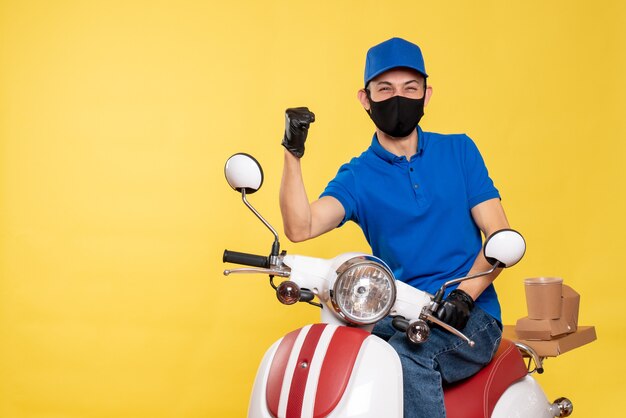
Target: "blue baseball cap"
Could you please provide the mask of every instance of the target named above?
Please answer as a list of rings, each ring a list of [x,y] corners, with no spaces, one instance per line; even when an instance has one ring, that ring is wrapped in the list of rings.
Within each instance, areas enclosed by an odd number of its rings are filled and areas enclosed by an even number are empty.
[[[366,59],[364,79],[366,85],[374,78],[384,72],[399,67],[403,67],[415,70],[420,73],[425,77],[429,77],[425,70],[424,60],[420,49],[417,45],[400,38],[394,37],[370,48],[367,53]]]

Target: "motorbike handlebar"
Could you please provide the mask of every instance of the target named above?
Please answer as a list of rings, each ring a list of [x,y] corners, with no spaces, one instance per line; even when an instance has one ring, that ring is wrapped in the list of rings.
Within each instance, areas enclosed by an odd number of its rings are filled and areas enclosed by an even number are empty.
[[[223,262],[227,262],[237,264],[250,266],[264,268],[269,268],[269,257],[246,253],[237,252],[233,251],[225,250],[223,256]]]

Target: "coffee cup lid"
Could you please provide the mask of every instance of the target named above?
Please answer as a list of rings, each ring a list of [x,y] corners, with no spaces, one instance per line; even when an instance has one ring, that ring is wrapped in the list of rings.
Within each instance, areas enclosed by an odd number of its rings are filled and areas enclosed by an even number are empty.
[[[538,277],[534,278],[528,278],[524,280],[524,283],[528,285],[540,285],[555,284],[562,283],[564,279],[557,277]]]

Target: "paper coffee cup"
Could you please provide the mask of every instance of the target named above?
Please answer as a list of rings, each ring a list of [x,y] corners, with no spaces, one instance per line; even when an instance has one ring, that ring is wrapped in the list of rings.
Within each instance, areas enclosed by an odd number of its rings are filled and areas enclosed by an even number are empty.
[[[524,280],[528,315],[529,319],[559,319],[561,315],[562,303],[562,287],[563,279],[556,277],[538,277],[536,278],[528,278]]]

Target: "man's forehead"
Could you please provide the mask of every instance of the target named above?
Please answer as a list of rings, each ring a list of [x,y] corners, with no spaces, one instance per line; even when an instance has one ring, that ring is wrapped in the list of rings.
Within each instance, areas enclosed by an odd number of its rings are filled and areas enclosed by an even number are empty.
[[[387,83],[394,82],[407,83],[412,81],[419,82],[423,82],[424,78],[422,74],[414,70],[406,68],[396,68],[391,70],[390,70],[383,73],[371,80],[371,83]]]

